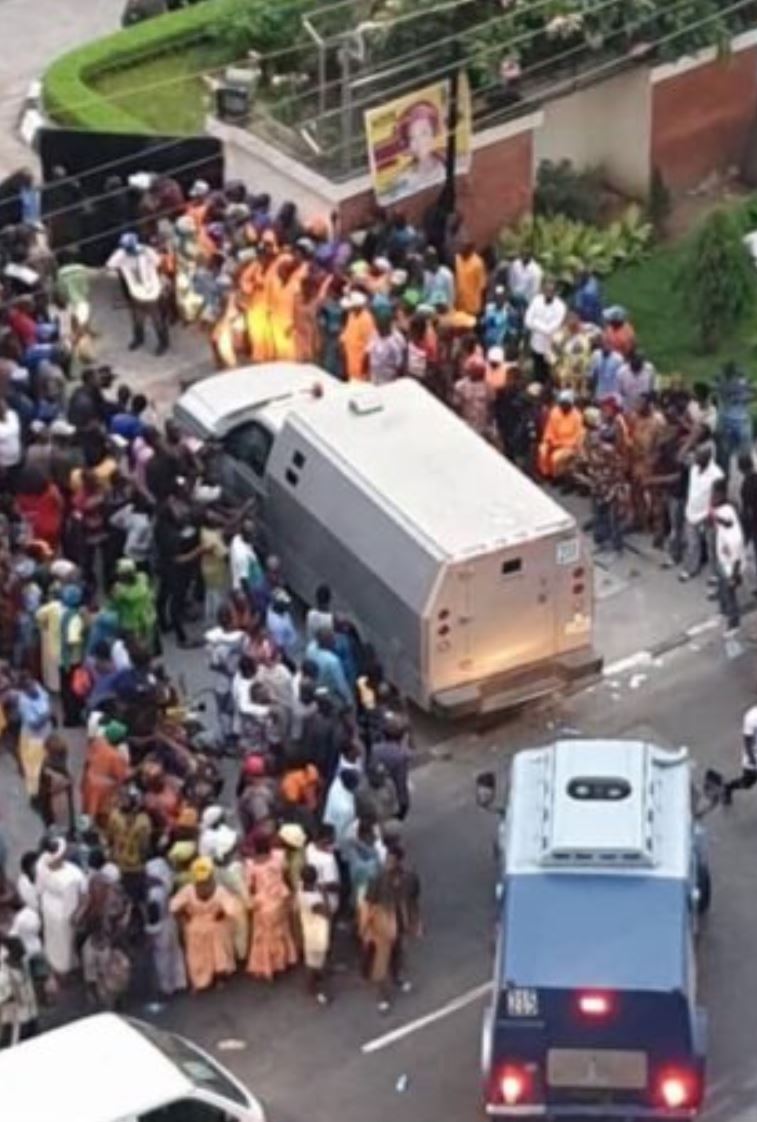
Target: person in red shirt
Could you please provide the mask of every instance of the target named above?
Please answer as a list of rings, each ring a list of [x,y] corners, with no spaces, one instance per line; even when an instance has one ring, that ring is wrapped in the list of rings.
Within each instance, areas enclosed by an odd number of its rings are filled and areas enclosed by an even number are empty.
[[[33,303],[31,298],[23,298],[9,305],[7,316],[8,324],[20,342],[24,350],[34,345],[36,341],[36,330],[37,326],[33,314]]]
[[[64,515],[64,503],[59,489],[38,470],[34,468],[27,468],[22,470],[17,484],[16,505],[19,512],[29,527],[32,539],[46,543],[54,553],[57,553],[61,538]]]

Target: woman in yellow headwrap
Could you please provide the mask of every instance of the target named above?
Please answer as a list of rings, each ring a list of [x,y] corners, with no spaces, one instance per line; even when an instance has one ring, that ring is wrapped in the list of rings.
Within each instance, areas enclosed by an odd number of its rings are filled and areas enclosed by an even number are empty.
[[[193,862],[190,870],[192,882],[180,890],[171,900],[170,911],[182,921],[187,972],[194,992],[210,987],[217,978],[232,975],[235,969],[232,923],[234,905],[227,891],[216,883],[213,862],[209,857],[198,857]]]

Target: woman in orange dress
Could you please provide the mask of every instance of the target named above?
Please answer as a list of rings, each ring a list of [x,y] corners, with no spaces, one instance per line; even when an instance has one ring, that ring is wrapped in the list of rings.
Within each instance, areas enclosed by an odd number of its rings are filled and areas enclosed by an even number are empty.
[[[272,850],[270,838],[261,836],[256,839],[254,857],[248,862],[247,870],[252,902],[252,938],[247,970],[252,976],[268,980],[297,963],[297,954],[293,931],[291,899],[291,892],[285,878],[285,856],[282,850]]]
[[[276,278],[277,251],[275,237],[270,231],[266,231],[261,239],[258,257],[244,271],[240,279],[241,290],[247,301],[247,326],[250,350],[253,362],[271,361],[275,356],[273,337],[271,326],[271,300],[272,288]]]
[[[91,739],[88,743],[81,783],[82,811],[96,822],[102,824],[107,821],[120,785],[124,783],[129,773],[129,765],[126,757],[118,745],[124,745],[128,730],[120,722],[112,721],[105,726],[102,734]]]
[[[275,359],[282,361],[294,361],[296,357],[295,328],[295,309],[297,298],[301,285],[301,273],[294,258],[286,253],[279,258],[270,290],[270,319]]]
[[[321,303],[320,296],[321,286],[317,274],[309,267],[304,274],[298,291],[295,297],[294,314],[294,328],[296,357],[298,362],[309,363],[316,362],[321,350],[320,331],[318,317]]]
[[[191,883],[180,889],[170,902],[170,911],[181,920],[187,971],[193,992],[210,987],[217,978],[230,976],[235,971],[235,963],[232,921],[234,913],[234,904],[227,891],[216,883],[212,859],[198,856],[191,865]]]

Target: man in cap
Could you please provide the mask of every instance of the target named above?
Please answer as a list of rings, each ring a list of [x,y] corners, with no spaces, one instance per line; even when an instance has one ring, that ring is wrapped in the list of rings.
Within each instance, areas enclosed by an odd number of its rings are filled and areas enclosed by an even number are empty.
[[[301,646],[300,637],[293,620],[291,610],[292,600],[290,595],[284,587],[275,587],[272,592],[266,615],[266,629],[273,642],[291,664],[295,663]]]
[[[581,412],[575,405],[572,390],[563,390],[558,394],[557,403],[550,409],[539,449],[538,464],[540,474],[545,478],[553,480],[564,479],[573,467],[582,447],[584,436],[584,426]]]
[[[145,322],[151,323],[157,339],[156,354],[161,355],[167,351],[169,344],[168,329],[162,305],[162,284],[159,255],[151,247],[141,244],[136,233],[126,232],[120,239],[119,246],[107,261],[107,268],[120,277],[127,298],[132,319],[133,334],[129,349],[134,350],[144,345],[145,337]]]

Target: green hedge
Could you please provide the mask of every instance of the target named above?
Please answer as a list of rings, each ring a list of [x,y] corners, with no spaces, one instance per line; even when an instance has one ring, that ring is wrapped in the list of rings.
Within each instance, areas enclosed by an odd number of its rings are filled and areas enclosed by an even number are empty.
[[[90,82],[101,74],[200,42],[207,37],[212,25],[232,12],[238,0],[205,0],[205,2],[150,19],[69,52],[54,62],[43,77],[44,108],[57,123],[70,127],[109,132],[149,132],[143,121],[99,95]]]

